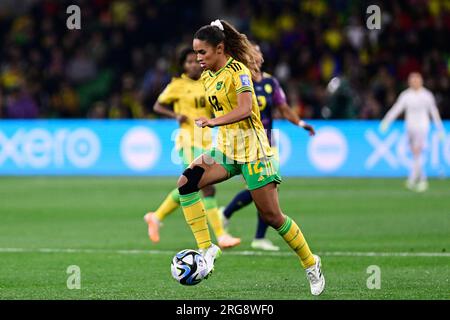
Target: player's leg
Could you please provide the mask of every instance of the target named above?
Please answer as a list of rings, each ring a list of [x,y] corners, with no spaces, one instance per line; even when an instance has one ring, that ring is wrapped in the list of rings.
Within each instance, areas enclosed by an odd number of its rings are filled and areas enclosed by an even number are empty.
[[[205,187],[228,179],[230,175],[223,165],[216,163],[209,154],[203,154],[195,160],[183,173],[180,177],[177,184],[180,196],[180,202],[186,221],[190,227],[197,243],[198,248],[206,260],[208,267],[208,275],[213,269],[215,260],[221,253],[220,248],[212,243],[207,223],[207,219],[204,204],[201,200],[199,190]]]
[[[233,237],[224,230],[223,222],[219,211],[215,194],[216,191],[214,185],[210,185],[203,188],[202,189],[204,206],[206,211],[207,219],[215,234],[219,247],[224,249],[233,247],[239,245],[242,239]]]
[[[417,171],[418,181],[416,191],[421,192],[425,192],[428,188],[428,184],[425,169],[424,171],[423,150],[424,150],[427,136],[427,132],[418,131],[414,141],[414,150],[413,152],[415,156],[415,162],[418,162],[413,165],[417,166]]]
[[[416,131],[409,131],[408,134],[410,146],[413,157],[413,163],[409,177],[407,183],[407,187],[413,190],[421,192],[426,190],[428,186],[427,185],[426,177],[425,173],[423,169],[423,159],[422,155],[426,134],[422,132]]]
[[[263,220],[269,225],[276,229],[281,236],[297,255],[305,271],[310,282],[311,292],[314,296],[322,293],[325,284],[325,280],[321,270],[321,263],[320,258],[312,253],[304,236],[295,221],[282,213],[279,205],[278,196],[275,183],[271,182],[265,186],[252,190],[252,196]]]
[[[162,221],[177,208],[180,206],[180,202],[178,188],[176,188],[167,195],[165,199],[155,212],[149,212],[143,217],[148,226],[148,233],[149,237],[152,241],[156,243],[160,241],[159,229]],[[183,147],[178,150],[179,156],[182,162],[183,171],[188,167],[193,160],[195,154],[202,155],[201,149],[197,149],[194,147]]]
[[[415,142],[415,133],[412,131],[408,131],[408,139],[409,145],[413,158],[413,163],[411,167],[410,173],[408,177],[408,186],[412,189],[413,189],[418,181],[418,176],[420,173],[420,167],[419,163],[418,163],[420,159],[418,158],[417,149]]]
[[[282,213],[279,203],[277,188],[277,184],[281,183],[281,178],[278,174],[273,158],[263,160],[241,166],[241,171],[246,181],[256,206],[264,222],[273,227],[292,249],[297,255],[305,271],[310,284],[311,292],[314,295],[318,295],[323,291],[325,284],[325,279],[321,271],[321,264],[320,257],[313,255],[300,229],[294,220]]]
[[[211,243],[204,204],[201,200],[199,190],[204,187],[228,179],[228,173],[223,167],[215,162],[208,155],[204,154],[197,158],[193,162],[183,173],[180,177],[177,184],[180,196],[180,203],[187,222],[190,226],[195,237],[199,248],[202,249],[209,247]]]
[[[257,249],[269,251],[279,251],[279,247],[274,245],[270,240],[266,238],[266,233],[269,226],[268,225],[262,218],[259,212],[257,212],[257,227],[255,236],[253,240],[252,241],[251,246],[253,249]]]
[[[245,189],[238,193],[223,210],[223,215],[226,220],[230,219],[232,217],[233,213],[241,209],[250,204],[253,200],[251,196],[251,194],[249,190]]]
[[[252,195],[259,212],[263,221],[278,231],[279,233],[293,250],[297,253],[304,268],[307,268],[313,266],[315,262],[312,254],[306,241],[296,223],[290,218],[282,213],[280,207],[279,208],[278,195],[276,189],[276,184],[272,182],[258,189],[252,190]]]
[[[255,237],[251,244],[252,248],[270,251],[278,251],[279,247],[274,245],[270,240],[265,237],[268,228],[268,224],[263,220],[259,212],[257,212],[257,227]],[[279,155],[278,148],[272,145],[272,150],[274,154],[270,161],[270,162],[273,167],[273,172],[278,173],[279,171]]]
[[[156,211],[152,212],[148,212],[144,217],[144,219],[148,226],[148,234],[150,239],[155,243],[159,242],[160,238],[159,233],[159,228],[162,221],[177,208],[179,207],[180,203],[178,189],[176,188],[170,192],[165,199],[161,204]]]
[[[251,193],[247,188],[237,194],[233,199],[227,206],[223,211],[224,227],[228,227],[229,221],[233,213],[241,209],[249,204],[253,201]],[[257,213],[257,228],[254,240],[252,240],[251,247],[255,249],[265,250],[272,251],[278,251],[279,247],[275,246],[270,240],[265,238],[265,235],[268,228],[268,225],[263,221],[258,212]]]
[[[266,233],[269,226],[267,225],[261,217],[260,213],[258,211],[257,213],[257,229],[255,235],[255,239],[261,239],[265,238]]]

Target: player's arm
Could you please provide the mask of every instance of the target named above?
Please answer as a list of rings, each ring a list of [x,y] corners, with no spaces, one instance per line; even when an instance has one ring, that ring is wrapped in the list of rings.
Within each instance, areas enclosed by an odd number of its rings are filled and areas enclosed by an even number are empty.
[[[177,119],[180,124],[187,121],[187,117],[181,114],[177,114],[168,106],[176,102],[179,96],[176,84],[172,81],[163,91],[159,96],[153,107],[154,111],[159,114],[171,118]]]
[[[242,68],[240,70],[232,74],[232,81],[233,85],[231,90],[235,90],[237,97],[237,105],[228,113],[222,116],[212,119],[202,118],[196,119],[197,125],[202,127],[209,126],[209,127],[220,126],[234,123],[250,117],[252,112],[252,108],[253,90],[251,82],[251,75],[249,71]]]
[[[273,96],[274,103],[280,112],[282,117],[286,119],[293,124],[299,126],[303,128],[309,132],[310,136],[315,136],[315,131],[313,127],[302,120],[300,118],[292,109],[287,103],[286,96],[283,90],[276,79],[274,77],[274,84],[275,86]]]
[[[404,111],[406,107],[405,99],[405,95],[403,92],[398,98],[394,105],[391,108],[386,114],[384,118],[382,120],[380,126],[382,132],[385,132],[393,121]]]
[[[307,131],[308,131],[310,136],[314,136],[315,132],[314,128],[303,120],[302,121],[295,112],[285,103],[284,104],[278,105],[277,106],[280,112],[282,117],[286,119],[293,124],[301,127]]]
[[[157,113],[161,115],[163,115],[170,118],[176,119],[181,123],[185,122],[187,119],[188,118],[184,115],[175,113],[168,105],[164,105],[156,101],[153,107],[153,110]]]
[[[234,123],[250,117],[252,110],[252,91],[245,91],[237,95],[237,106],[233,110],[226,114],[222,116],[212,119],[208,119],[203,117],[196,119],[196,124],[201,127],[212,127],[225,125]]]
[[[431,95],[431,102],[429,105],[429,112],[437,129],[438,129],[440,137],[443,139],[445,135],[445,133],[442,121],[434,98],[432,94]]]

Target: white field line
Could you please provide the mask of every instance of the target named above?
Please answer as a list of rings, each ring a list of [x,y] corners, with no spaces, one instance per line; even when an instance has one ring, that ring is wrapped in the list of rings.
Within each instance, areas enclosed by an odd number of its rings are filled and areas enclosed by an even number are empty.
[[[138,254],[161,255],[173,255],[176,251],[162,250],[146,250],[138,249],[134,250],[130,249],[119,250],[109,249],[84,249],[62,248],[0,248],[0,253],[74,253],[97,254]],[[331,252],[317,252],[318,255],[325,256],[348,257],[450,257],[450,253],[444,252],[371,252],[333,251]],[[294,254],[291,252],[243,251],[237,251],[232,250],[223,252],[225,255],[240,256],[290,256]]]

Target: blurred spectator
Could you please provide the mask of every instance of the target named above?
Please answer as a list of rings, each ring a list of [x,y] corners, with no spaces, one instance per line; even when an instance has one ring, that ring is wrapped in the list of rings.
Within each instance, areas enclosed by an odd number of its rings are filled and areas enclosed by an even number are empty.
[[[362,101],[362,106],[359,118],[364,119],[378,119],[382,116],[380,104],[378,102],[374,97],[372,93],[369,93]]]
[[[89,111],[87,115],[88,118],[91,119],[105,119],[108,117],[107,110],[107,105],[105,102],[101,101],[96,101],[93,106]]]
[[[130,74],[125,74],[122,80],[122,88],[121,95],[122,97],[121,102],[122,106],[127,109],[127,113],[131,115],[132,118],[144,118],[145,114],[144,109],[139,99],[138,91],[136,89],[135,81],[134,77]]]
[[[24,86],[22,87],[18,87],[12,88],[6,100],[5,118],[14,119],[33,119],[38,117],[38,109],[37,105],[31,96],[27,91],[26,87]]]
[[[53,107],[53,110],[57,111],[58,116],[64,118],[75,118],[81,116],[80,111],[79,98],[77,92],[73,88],[68,82],[64,82],[60,84],[59,89],[51,98],[51,103]]]
[[[154,102],[167,84],[168,84],[171,78],[167,71],[168,66],[165,58],[159,58],[156,62],[155,68],[151,68],[146,72],[142,81],[141,91],[144,93],[145,100],[153,101]]]
[[[80,84],[89,80],[94,79],[97,74],[97,68],[95,62],[92,57],[88,56],[83,48],[79,48],[76,53],[74,57],[70,60],[69,60],[66,71],[66,75],[69,80],[70,81],[76,84]]]
[[[120,94],[114,94],[110,97],[109,104],[109,108],[108,117],[112,119],[116,119],[127,118],[131,116],[123,105],[122,106]]]
[[[82,30],[68,30],[65,23],[66,15],[65,8],[74,2],[67,0],[0,0],[0,117],[85,118],[146,118],[155,116],[151,109],[157,97],[173,75],[177,65],[176,54],[180,46],[190,46],[194,32],[201,26],[218,17],[209,15],[205,1],[148,0],[78,0],[82,15]],[[252,40],[259,43],[266,59],[264,70],[277,76],[283,86],[289,89],[289,102],[303,118],[354,118],[373,119],[382,117],[400,91],[404,89],[407,75],[412,71],[422,71],[425,83],[434,93],[443,118],[450,118],[450,43],[447,38],[450,31],[450,2],[437,0],[371,1],[382,8],[382,30],[368,30],[365,23],[368,1],[284,0],[220,0],[220,18],[228,19]],[[333,94],[327,93],[327,87],[333,77],[343,79],[344,86]]]
[[[350,22],[349,26],[345,28],[346,34],[347,37],[350,44],[353,48],[353,49],[358,50],[362,49],[364,42],[365,34],[365,30],[361,24],[358,17],[352,16],[349,22]]]

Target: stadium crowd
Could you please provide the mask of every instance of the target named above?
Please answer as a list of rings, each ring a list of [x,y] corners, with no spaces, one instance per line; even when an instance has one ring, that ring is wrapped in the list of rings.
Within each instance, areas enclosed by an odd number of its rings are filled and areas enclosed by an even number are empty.
[[[64,1],[54,0],[24,0],[20,6],[13,1],[2,1],[0,7],[0,118],[154,118],[153,104],[159,94],[177,70],[176,53],[184,46],[189,46],[195,29],[218,17],[208,15],[206,1],[186,0],[182,1],[160,0],[153,1],[97,0]],[[227,20],[260,45],[265,56],[265,70],[277,76],[288,95],[291,106],[304,118],[319,119],[380,119],[395,100],[399,92],[406,87],[406,77],[412,71],[420,71],[424,76],[425,84],[435,95],[442,117],[450,120],[450,44],[446,36],[450,33],[450,0],[406,0],[381,3],[381,30],[369,30],[366,26],[366,9],[371,3],[366,1],[322,0],[259,0],[220,0],[220,18]],[[81,30],[68,30],[66,26],[66,7],[74,3],[81,7]],[[330,82],[336,76],[339,80]]]

